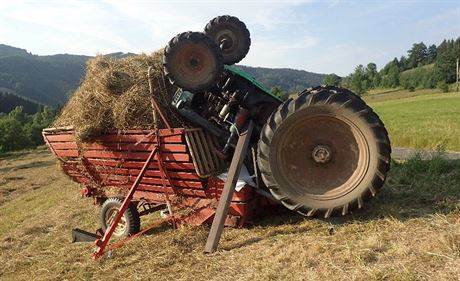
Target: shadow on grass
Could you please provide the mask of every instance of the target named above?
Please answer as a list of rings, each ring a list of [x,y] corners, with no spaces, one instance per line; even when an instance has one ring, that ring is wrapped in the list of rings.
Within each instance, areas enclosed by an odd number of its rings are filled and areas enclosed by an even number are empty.
[[[47,146],[41,145],[43,146],[40,146],[35,149],[27,149],[16,151],[4,152],[0,152],[0,160],[16,160],[29,155],[33,153],[36,155],[41,155],[45,156],[50,154],[49,150],[45,147]]]
[[[335,226],[344,225],[358,221],[363,222],[389,218],[404,221],[409,219],[425,217],[437,214],[447,214],[460,210],[460,160],[447,160],[439,153],[424,161],[421,155],[417,154],[412,158],[403,163],[393,163],[385,185],[376,197],[368,202],[363,210],[355,211],[346,216],[339,216],[326,219],[316,218],[312,219],[287,211],[275,215],[263,216],[253,225],[257,227],[286,226],[272,230],[261,237],[250,238],[230,247],[230,249],[246,246],[274,236],[304,232],[312,228],[311,225],[301,224],[306,220],[312,220],[325,226],[325,234],[333,234]]]
[[[11,171],[27,169],[41,167],[46,167],[51,166],[56,164],[57,163],[53,160],[46,160],[44,161],[36,161],[29,163],[12,166],[4,167],[5,168],[0,168],[0,172],[7,172]]]

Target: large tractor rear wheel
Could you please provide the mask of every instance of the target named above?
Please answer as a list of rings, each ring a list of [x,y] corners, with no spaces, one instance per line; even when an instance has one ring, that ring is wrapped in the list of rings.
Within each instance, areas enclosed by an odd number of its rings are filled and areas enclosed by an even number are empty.
[[[389,169],[391,148],[387,132],[382,122],[369,106],[357,96],[348,90],[334,87],[318,87],[303,92],[295,99],[290,99],[283,104],[272,114],[263,128],[258,146],[258,162],[263,181],[276,199],[280,200],[286,207],[307,216],[321,216],[328,217],[337,213],[344,215],[354,208],[362,208],[365,200],[377,193],[385,180],[386,174]]]

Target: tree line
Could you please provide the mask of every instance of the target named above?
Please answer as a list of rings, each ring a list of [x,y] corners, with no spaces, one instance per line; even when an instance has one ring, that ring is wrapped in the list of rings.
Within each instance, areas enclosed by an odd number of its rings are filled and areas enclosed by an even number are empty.
[[[325,77],[322,84],[346,87],[354,91],[358,94],[362,94],[373,88],[404,88],[412,91],[418,88],[438,88],[445,92],[448,92],[448,84],[456,81],[456,61],[460,56],[460,37],[455,40],[454,39],[444,40],[439,46],[433,45],[427,46],[422,42],[413,44],[411,49],[407,50],[407,56],[402,55],[399,59],[395,58],[378,71],[375,63],[369,63],[365,66],[359,65],[355,68],[354,72],[343,78],[335,74],[330,74]]]
[[[7,91],[0,88],[0,112],[7,113],[11,111],[18,106],[22,106],[25,113],[30,114],[34,114],[40,110],[44,106],[36,102]]]
[[[41,134],[43,129],[51,125],[57,113],[57,110],[46,106],[41,107],[39,111],[34,114],[27,114],[22,106],[18,106],[9,113],[0,113],[0,153],[3,152],[18,150],[28,148],[33,148],[39,145],[43,144],[43,139]]]

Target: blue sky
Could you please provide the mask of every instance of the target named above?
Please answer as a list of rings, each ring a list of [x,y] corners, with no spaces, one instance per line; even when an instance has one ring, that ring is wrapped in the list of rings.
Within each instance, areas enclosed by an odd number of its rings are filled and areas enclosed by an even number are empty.
[[[130,52],[149,52],[164,46],[172,36],[184,31],[201,31],[209,20],[218,15],[228,14],[237,16],[246,23],[251,33],[252,45],[248,55],[240,64],[269,67],[288,67],[322,73],[348,74],[359,64],[376,63],[379,68],[394,57],[404,55],[412,43],[422,41],[428,44],[438,44],[445,38],[455,38],[460,36],[460,0],[396,1],[347,1],[343,0],[327,1],[254,1],[250,0],[240,1],[200,1],[127,1],[122,0],[90,1],[10,1],[0,0],[0,43],[21,47],[35,54],[43,55],[66,53],[92,55],[117,51]]]

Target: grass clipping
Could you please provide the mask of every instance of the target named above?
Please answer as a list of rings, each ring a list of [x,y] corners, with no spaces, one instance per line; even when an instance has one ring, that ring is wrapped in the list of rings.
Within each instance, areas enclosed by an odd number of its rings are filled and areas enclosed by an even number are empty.
[[[149,88],[148,70],[151,66],[151,78],[153,89],[153,95],[160,108],[172,126],[180,125],[180,120],[171,109],[169,105],[175,89],[164,76],[162,61],[163,51],[159,50],[150,55],[144,54],[118,59],[105,56],[97,56],[87,62],[86,75],[80,86],[72,96],[54,123],[55,127],[73,126],[77,140],[83,142],[91,142],[96,140],[100,135],[118,130],[137,129],[154,129],[153,111],[151,104],[151,96]],[[163,126],[159,118],[159,128]]]

